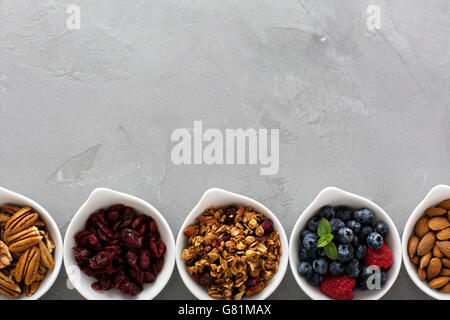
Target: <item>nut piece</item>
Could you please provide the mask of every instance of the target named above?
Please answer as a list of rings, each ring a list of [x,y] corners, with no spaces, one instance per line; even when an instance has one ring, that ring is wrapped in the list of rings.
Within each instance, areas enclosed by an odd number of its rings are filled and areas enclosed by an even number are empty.
[[[445,229],[444,229],[440,231],[436,234],[437,239],[440,240],[449,240],[450,238],[450,227]]]
[[[40,252],[38,248],[34,246],[23,253],[20,258],[16,266],[15,273],[16,282],[20,283],[22,280],[26,285],[30,285],[33,281],[34,282],[38,272],[40,257]]]
[[[10,297],[13,298],[18,298],[21,292],[20,288],[14,281],[11,277],[9,277],[2,272],[0,272],[0,293]]]
[[[450,210],[450,199],[446,199],[448,200],[445,200],[441,202],[437,205],[438,207],[443,208],[449,210]]]
[[[442,258],[441,261],[444,267],[445,266],[446,268],[450,268],[450,259],[448,258]]]
[[[52,270],[54,269],[55,265],[55,263],[51,253],[50,252],[49,248],[41,241],[39,243],[40,258],[42,262],[42,263],[47,269]]]
[[[10,265],[13,259],[10,253],[8,248],[4,242],[0,240],[0,269],[4,268]]]
[[[32,207],[24,207],[15,213],[7,222],[5,226],[5,230],[6,238],[13,234],[17,233],[30,227],[34,225],[34,224],[38,218],[38,213],[31,213]]]
[[[429,252],[420,259],[420,263],[419,268],[423,269],[423,268],[427,267],[429,263],[432,258],[432,252]]]
[[[433,258],[429,263],[427,269],[427,278],[430,280],[434,278],[439,275],[440,272],[442,267],[442,264],[439,258]]]
[[[419,267],[418,272],[418,276],[421,281],[424,281],[425,280],[427,276],[427,271],[426,273],[425,269],[420,269]]]
[[[198,227],[199,226],[194,225],[190,225],[186,227],[184,231],[184,235],[187,237],[191,237],[195,235],[197,233]]]
[[[425,212],[425,214],[429,216],[429,217],[433,217],[445,215],[447,212],[447,210],[443,208],[437,207],[431,207],[433,208],[428,208]]]
[[[450,225],[450,223],[447,217],[434,217],[428,221],[428,225],[431,230],[438,231],[449,227]]]
[[[441,252],[448,258],[450,258],[450,241],[437,241],[436,244]]]
[[[9,250],[13,253],[19,253],[24,251],[37,244],[42,240],[42,236],[40,234],[38,229],[34,226],[11,236],[7,239],[10,243]]]
[[[41,281],[35,281],[29,285],[25,285],[24,290],[25,295],[30,296],[32,296],[38,289],[40,285]]]
[[[429,282],[429,287],[432,288],[440,288],[444,286],[450,281],[450,277],[441,276],[443,277],[438,277],[434,279]]]
[[[422,256],[426,254],[430,251],[431,251],[434,246],[435,242],[436,242],[435,235],[434,233],[430,231],[425,235],[424,236],[420,241],[417,248],[417,254],[420,256]]]
[[[440,289],[440,292],[445,293],[450,293],[450,282],[448,282],[445,286]]]
[[[421,238],[427,233],[430,229],[428,225],[429,218],[426,216],[424,216],[418,220],[415,227],[415,232],[418,237]]]
[[[442,268],[440,274],[442,276],[450,276],[450,269],[448,268]]]
[[[417,255],[411,258],[411,262],[417,265],[419,264],[420,260],[420,259]]]
[[[417,250],[420,240],[418,237],[413,235],[413,236],[410,237],[408,244],[408,251],[410,258],[414,257],[417,251]]]
[[[435,243],[435,247],[434,245],[432,252],[433,256],[440,259],[444,256]]]

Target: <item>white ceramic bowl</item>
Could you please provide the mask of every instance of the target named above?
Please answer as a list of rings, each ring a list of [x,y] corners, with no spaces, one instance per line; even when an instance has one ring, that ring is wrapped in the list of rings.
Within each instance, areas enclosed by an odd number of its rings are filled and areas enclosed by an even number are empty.
[[[168,224],[160,212],[147,202],[134,196],[104,188],[96,188],[90,195],[87,200],[74,215],[65,235],[64,244],[64,265],[70,281],[77,291],[88,300],[149,300],[154,298],[165,286],[169,280],[172,274],[175,262],[175,244],[172,232]],[[160,273],[158,274],[154,283],[144,284],[144,290],[135,296],[122,294],[118,289],[114,289],[103,291],[97,291],[91,288],[91,284],[96,281],[95,278],[88,276],[80,270],[76,263],[73,249],[76,245],[74,237],[77,233],[83,230],[87,219],[93,213],[119,203],[128,206],[133,207],[137,213],[146,215],[152,217],[156,223],[162,239],[167,248],[164,258],[164,265]]]
[[[184,229],[189,225],[196,223],[196,218],[201,215],[206,208],[212,205],[216,207],[227,205],[252,206],[258,212],[263,214],[268,218],[272,220],[274,229],[279,232],[280,241],[283,252],[280,260],[279,269],[272,279],[268,281],[267,286],[258,294],[251,297],[244,297],[245,300],[263,300],[270,296],[276,289],[282,280],[286,271],[288,263],[288,241],[284,230],[281,224],[275,215],[270,210],[260,203],[245,196],[229,192],[225,190],[217,188],[211,188],[204,193],[200,200],[189,214],[183,224],[178,234],[176,248],[176,257],[177,267],[182,279],[186,286],[195,297],[201,300],[209,300],[213,299],[208,294],[206,288],[195,282],[186,270],[184,260],[181,259],[182,250],[187,247],[188,242],[186,237],[183,233]]]
[[[388,226],[390,230],[389,234],[386,240],[392,252],[394,260],[393,264],[387,273],[387,280],[385,284],[381,289],[367,290],[355,290],[355,300],[373,300],[380,299],[389,290],[396,280],[401,267],[402,254],[401,253],[401,241],[397,230],[393,222],[384,210],[371,201],[358,195],[350,193],[334,187],[327,187],[320,192],[309,206],[304,211],[300,216],[295,225],[290,238],[290,249],[289,254],[291,270],[298,284],[305,293],[311,298],[317,300],[331,299],[323,294],[318,287],[312,286],[306,281],[306,279],[298,274],[297,269],[300,262],[298,254],[300,247],[300,233],[306,226],[308,220],[319,212],[320,208],[326,205],[336,206],[343,205],[347,206],[353,209],[357,209],[365,207],[373,211],[375,215],[375,221],[384,220]]]
[[[55,266],[54,270],[48,272],[46,278],[43,280],[35,294],[30,297],[22,294],[19,299],[28,300],[34,300],[38,299],[48,291],[55,281],[59,273],[61,267],[63,254],[63,242],[57,225],[50,214],[44,208],[34,201],[22,195],[0,187],[0,205],[7,203],[19,206],[30,206],[39,214],[40,218],[46,223],[46,227],[52,238],[55,244],[55,249],[53,256],[55,262]],[[0,295],[0,300],[12,299],[4,295]]]
[[[423,216],[426,209],[435,206],[442,201],[450,198],[450,186],[444,185],[438,185],[433,187],[425,197],[414,210],[410,216],[403,231],[402,240],[402,249],[404,265],[409,275],[415,284],[425,293],[431,297],[442,300],[450,300],[450,293],[442,293],[435,289],[430,289],[426,281],[421,281],[418,276],[417,271],[417,266],[412,263],[409,257],[408,248],[409,237],[413,234],[415,225],[419,218]]]

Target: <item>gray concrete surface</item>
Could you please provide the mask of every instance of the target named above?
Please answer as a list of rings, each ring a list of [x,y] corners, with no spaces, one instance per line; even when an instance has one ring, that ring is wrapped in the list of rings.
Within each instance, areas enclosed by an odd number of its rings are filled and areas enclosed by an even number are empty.
[[[450,96],[450,2],[410,0],[382,1],[250,0],[246,1],[198,0],[181,1],[153,0],[28,1],[0,0],[0,185],[24,194],[39,202],[53,214],[63,234],[71,217],[95,187],[106,186],[141,197],[163,211],[175,235],[189,211],[208,187],[217,186],[250,196],[262,202],[277,213],[289,237],[296,218],[323,187],[334,185],[370,198],[389,212],[401,233],[409,214],[433,185],[450,182]],[[170,158],[172,130],[183,127],[193,128],[193,120],[201,120],[206,128],[280,128],[280,170],[275,176],[260,176],[258,167],[243,165],[226,166],[174,165]],[[403,270],[385,299],[426,299]],[[273,299],[306,299],[288,271]],[[66,276],[63,269],[53,288],[45,295],[45,299],[80,299],[80,295],[66,287]],[[159,299],[192,298],[176,271]],[[71,3],[81,6],[81,30],[68,30],[66,9]],[[381,29],[370,32],[366,25],[368,4],[381,7]]]

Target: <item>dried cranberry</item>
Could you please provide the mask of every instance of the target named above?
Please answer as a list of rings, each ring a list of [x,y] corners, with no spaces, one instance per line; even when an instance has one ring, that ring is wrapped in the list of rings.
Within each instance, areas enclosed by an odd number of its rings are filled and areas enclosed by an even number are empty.
[[[246,286],[248,290],[256,290],[258,286],[259,281],[259,277],[255,277],[248,279],[246,282]]]
[[[100,229],[102,231],[110,238],[115,239],[116,237],[116,236],[113,232],[106,224],[99,221],[98,220],[97,225]]]
[[[92,289],[97,290],[95,291],[100,291],[102,290],[102,286],[101,286],[100,282],[95,282],[91,284]]]
[[[121,284],[120,287],[120,291],[124,294],[132,295],[136,295],[140,292],[142,291],[142,287],[140,286],[128,279],[124,279]]]
[[[82,239],[80,246],[82,247],[91,249],[96,250],[101,250],[101,247],[99,242],[97,236],[96,236],[92,234]]]
[[[83,239],[92,234],[91,233],[90,231],[83,231],[81,232],[80,232],[75,235],[75,239],[78,245],[80,245],[82,243]]]
[[[149,223],[149,232],[152,233],[157,232],[157,227],[156,222],[152,219]]]
[[[108,211],[106,214],[107,220],[111,223],[115,223],[119,218],[119,212],[117,211]]]
[[[225,235],[221,237],[216,243],[216,248],[219,248],[222,243],[230,239],[232,237],[229,235]]]
[[[109,276],[102,276],[99,281],[100,284],[102,289],[105,290],[109,290],[111,287],[111,280]]]
[[[122,210],[126,207],[122,204],[118,204],[111,206],[108,210],[108,212],[112,212],[114,211],[119,212],[124,211]]]
[[[97,266],[105,266],[111,264],[115,255],[116,255],[114,251],[101,251],[95,256],[93,258]]]
[[[143,215],[140,215],[142,216],[138,216],[133,222],[132,225],[132,229],[138,229],[138,228],[141,224],[145,223],[147,217]]]
[[[149,271],[145,271],[144,273],[143,271],[144,277],[144,283],[150,283],[154,282],[156,278],[154,274],[153,273]]]
[[[131,248],[140,248],[142,247],[143,237],[139,235],[139,233],[134,230],[126,228],[126,229],[121,230],[120,235],[120,239],[126,247]]]
[[[76,248],[74,249],[78,252],[75,255],[75,260],[77,261],[78,265],[83,265],[89,262],[89,258],[90,259],[92,255],[90,251],[86,249],[82,249]]]
[[[129,265],[133,268],[137,270],[138,268],[139,270],[138,263],[138,256],[135,252],[130,250],[130,251],[127,252],[125,256],[128,264]]]
[[[123,271],[119,271],[118,274],[117,272],[113,278],[113,280],[112,287],[115,288],[119,288],[119,287],[122,282],[126,277],[124,272]]]
[[[234,218],[236,217],[237,208],[233,206],[229,206],[226,210],[225,214],[225,218],[224,222],[228,224],[234,222]]]
[[[139,266],[141,270],[145,270],[149,268],[150,267],[151,257],[150,253],[148,250],[144,250],[142,251],[141,251],[139,259]]]
[[[199,281],[198,281],[200,285],[205,286],[210,286],[208,285],[212,284],[213,280],[211,276],[208,272],[206,272],[200,277]]]
[[[270,219],[265,220],[261,225],[260,225],[263,230],[264,230],[265,234],[267,234],[273,231],[273,221]]]
[[[257,236],[255,237],[255,241],[260,242],[262,242],[266,240],[267,238],[268,237],[264,235],[262,236]]]
[[[158,244],[158,256],[157,256],[158,258],[162,256],[165,252],[166,251],[166,247],[164,242],[160,240]]]

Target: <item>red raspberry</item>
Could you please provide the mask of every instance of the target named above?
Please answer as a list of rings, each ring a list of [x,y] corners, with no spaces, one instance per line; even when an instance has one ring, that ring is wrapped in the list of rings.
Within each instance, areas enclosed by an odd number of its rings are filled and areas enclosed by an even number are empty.
[[[321,291],[326,295],[334,299],[341,300],[352,300],[354,297],[353,290],[355,286],[356,280],[346,275],[335,276],[329,275],[331,276],[325,276],[323,280],[321,281],[320,286]]]
[[[374,265],[379,267],[383,269],[387,269],[391,266],[393,262],[393,258],[392,253],[390,249],[386,243],[384,242],[381,248],[377,250],[372,249],[368,247],[366,256],[364,259],[364,264],[368,266]]]

